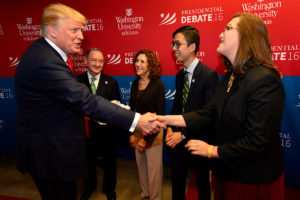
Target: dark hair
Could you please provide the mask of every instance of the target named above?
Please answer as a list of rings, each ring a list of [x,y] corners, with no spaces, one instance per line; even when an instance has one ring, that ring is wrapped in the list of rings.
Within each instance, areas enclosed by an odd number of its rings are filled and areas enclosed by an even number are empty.
[[[239,34],[239,44],[233,65],[235,74],[242,74],[246,73],[246,71],[255,66],[262,65],[266,67],[270,68],[276,71],[279,77],[281,77],[281,73],[278,71],[278,67],[273,64],[272,58],[272,54],[270,40],[268,30],[265,24],[262,19],[261,19],[255,15],[247,13],[239,13],[232,16],[231,20],[239,16],[238,30]],[[225,63],[228,67],[232,66],[226,57]]]
[[[89,48],[91,49],[87,50],[86,54],[86,58],[88,58],[88,57],[90,53],[90,52],[95,51],[100,51],[98,52],[102,53],[103,57],[105,55],[103,53],[100,49],[96,48]]]
[[[179,28],[173,33],[172,37],[174,38],[176,34],[181,33],[183,34],[185,39],[188,43],[188,45],[195,43],[195,56],[199,48],[200,43],[200,39],[199,32],[195,27],[189,26],[184,26]]]
[[[159,60],[157,56],[153,51],[149,50],[141,50],[137,52],[134,57],[133,62],[134,63],[136,62],[137,58],[140,54],[144,54],[147,58],[147,60],[149,71],[149,79],[151,80],[155,79],[159,79],[161,72],[161,65]]]

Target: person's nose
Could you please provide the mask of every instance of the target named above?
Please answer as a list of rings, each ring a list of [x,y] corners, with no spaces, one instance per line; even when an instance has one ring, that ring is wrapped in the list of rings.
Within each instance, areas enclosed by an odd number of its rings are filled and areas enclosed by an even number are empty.
[[[96,64],[97,67],[101,66],[102,62],[101,64],[101,61],[97,61]]]
[[[83,40],[84,39],[83,32],[82,30],[80,31],[79,32],[78,38],[81,40]]]
[[[224,37],[224,32],[221,32],[219,36],[219,39],[223,39]]]
[[[172,49],[173,51],[177,50],[177,49],[176,45],[173,45]]]

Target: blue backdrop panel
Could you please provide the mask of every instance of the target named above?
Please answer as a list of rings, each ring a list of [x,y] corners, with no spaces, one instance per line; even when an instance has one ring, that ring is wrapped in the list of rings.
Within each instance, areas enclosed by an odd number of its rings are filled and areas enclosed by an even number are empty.
[[[129,142],[129,133],[123,130],[118,131],[117,140],[117,156],[121,158],[130,159],[134,159],[134,152],[133,148],[130,147]],[[171,75],[167,75],[165,76],[161,76],[161,80],[162,80],[165,86],[166,94],[165,92],[166,104],[166,108],[165,113],[168,114],[170,113],[172,107],[175,91],[175,76]],[[127,105],[129,104],[130,96],[130,91],[131,83],[138,77],[134,76],[115,76],[112,78],[115,78],[118,82],[120,90],[121,99],[122,103]],[[169,150],[165,145],[164,148],[164,160],[165,164],[170,162]]]
[[[284,85],[286,94],[286,98],[285,107],[282,120],[280,134],[285,155],[285,183],[290,186],[300,188],[300,127],[300,76],[285,76],[282,81]]]
[[[11,153],[15,153],[16,131],[16,115],[17,109],[15,96],[14,91],[14,78],[0,78],[0,153],[3,154]]]
[[[287,185],[300,188],[300,125],[299,121],[300,111],[300,76],[285,76],[282,80],[285,88],[286,96],[286,102],[282,120],[280,135],[284,151],[286,164],[285,169],[285,181]],[[16,115],[17,109],[14,91],[14,78],[0,78],[0,154],[15,153],[16,127]],[[129,133],[123,130],[118,135],[118,157],[132,159],[134,159],[134,151],[129,145],[128,139]],[[166,90],[166,114],[169,114],[172,107],[175,91],[175,76],[169,75],[171,76],[162,76],[161,79],[164,82]],[[119,84],[122,103],[127,104],[129,103],[130,95],[130,87],[133,80],[136,79],[136,76],[115,76]],[[164,161],[169,162],[170,160],[167,147],[164,147]]]

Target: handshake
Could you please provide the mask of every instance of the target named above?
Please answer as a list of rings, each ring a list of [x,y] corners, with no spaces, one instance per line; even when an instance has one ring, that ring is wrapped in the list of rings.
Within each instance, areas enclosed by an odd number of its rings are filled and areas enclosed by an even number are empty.
[[[168,124],[169,125],[181,127],[185,127],[186,125],[182,115],[167,115],[165,116],[157,115],[154,113],[148,113],[141,115],[136,128],[144,133],[144,135],[154,134],[160,131],[162,129],[160,128],[166,129]]]
[[[144,135],[154,134],[160,131],[162,127],[163,128],[166,129],[166,124],[163,122],[158,121],[158,115],[157,115],[154,113],[149,113],[148,111],[148,113],[141,115],[137,124],[136,128],[144,133]]]

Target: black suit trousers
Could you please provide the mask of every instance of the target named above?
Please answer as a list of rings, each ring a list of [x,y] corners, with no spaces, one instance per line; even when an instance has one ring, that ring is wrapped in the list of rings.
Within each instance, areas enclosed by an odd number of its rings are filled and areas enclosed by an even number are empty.
[[[85,179],[85,186],[84,190],[89,192],[93,192],[97,186],[97,174],[96,170],[97,162],[97,154],[99,147],[100,149],[101,155],[103,159],[102,164],[104,174],[103,181],[103,192],[107,195],[111,195],[115,192],[116,182],[116,134],[115,129],[107,126],[101,126],[97,125],[97,126],[90,127],[90,138],[86,137],[86,146],[88,162],[88,175]]]
[[[186,182],[186,176],[188,172],[189,167],[191,166],[194,173],[195,173],[198,190],[198,200],[210,200],[210,192],[209,169],[209,159],[198,156],[191,155],[185,148],[186,140],[184,140],[175,147],[172,156],[173,163],[172,166],[172,200],[185,200]]]
[[[40,179],[33,177],[33,179],[38,189],[43,200],[76,200],[77,193],[76,184],[76,180],[72,181],[57,181],[45,179]]]

